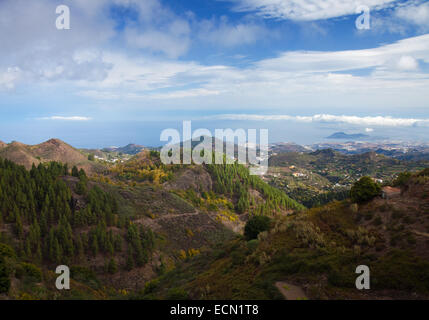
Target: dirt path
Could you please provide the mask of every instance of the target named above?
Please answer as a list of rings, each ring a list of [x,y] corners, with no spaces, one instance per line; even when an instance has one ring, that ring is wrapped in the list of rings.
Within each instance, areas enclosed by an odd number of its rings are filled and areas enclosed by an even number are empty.
[[[195,212],[187,213],[172,213],[162,214],[153,219],[146,216],[141,217],[133,221],[134,223],[138,224],[142,224],[151,228],[155,231],[162,229],[162,226],[158,222],[177,218],[181,218],[195,216],[202,214],[206,214],[208,218],[214,222],[218,223],[219,222],[216,218],[218,214],[217,212],[209,212],[208,214],[204,213],[197,209]],[[245,223],[239,220],[239,222],[221,221],[224,226],[229,229],[236,233],[243,234],[244,227]]]
[[[195,216],[200,214],[199,210],[191,213],[173,214],[165,214],[158,216],[154,219],[145,216],[140,218],[133,221],[133,223],[139,224],[143,224],[145,226],[149,227],[155,231],[162,229],[161,225],[156,222],[158,222],[163,220],[167,220],[184,217]]]
[[[303,290],[299,287],[285,282],[280,281],[275,283],[275,285],[279,290],[286,300],[304,300],[308,299],[305,294]]]
[[[164,214],[159,216],[154,220],[159,220],[172,219],[182,217],[186,217],[199,215],[201,213],[198,211],[196,211],[192,213],[188,213],[170,214]]]
[[[412,230],[412,232],[416,234],[417,235],[418,235],[429,238],[429,233],[420,232],[416,230]]]

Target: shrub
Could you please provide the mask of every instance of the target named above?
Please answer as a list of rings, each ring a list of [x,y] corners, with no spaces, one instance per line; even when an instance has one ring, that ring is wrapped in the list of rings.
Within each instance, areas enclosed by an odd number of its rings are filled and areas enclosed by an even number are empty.
[[[383,222],[380,216],[377,216],[374,221],[374,225],[378,226],[382,224]]]
[[[350,194],[352,201],[359,203],[367,202],[368,201],[379,195],[381,191],[381,187],[376,183],[369,177],[366,176],[355,182],[350,191]]]
[[[271,222],[270,218],[266,216],[261,216],[257,215],[250,218],[247,222],[244,229],[244,235],[248,241],[249,240],[255,239],[257,238],[259,233],[265,231],[269,230]]]
[[[425,169],[418,173],[418,176],[429,176],[429,168],[425,168]]]
[[[144,290],[144,294],[148,294],[153,293],[158,286],[159,284],[159,280],[155,279],[155,280],[150,281],[146,283],[145,284]]]
[[[397,187],[401,187],[406,185],[409,181],[412,176],[413,175],[409,172],[400,172],[398,176],[393,182],[393,186]]]
[[[376,264],[371,269],[371,284],[374,284],[375,289],[411,290],[414,292],[418,292],[429,293],[429,262],[421,258],[414,255],[410,252],[398,250],[391,251],[385,256],[377,260]]]
[[[10,285],[10,281],[9,272],[6,265],[4,258],[0,256],[0,293],[6,293],[9,291]]]
[[[41,282],[42,280],[42,273],[39,267],[36,266],[30,263],[23,263],[21,264],[23,271],[24,275],[29,277],[33,279],[37,282]]]
[[[86,267],[82,266],[80,266],[74,265],[76,266],[72,266],[70,270],[70,274],[71,278],[79,282],[82,282],[92,287],[93,288],[98,288],[99,286],[100,285],[95,273],[90,269]]]
[[[233,251],[231,255],[232,264],[235,265],[240,265],[244,264],[244,263],[246,259],[246,254],[242,251]]]
[[[342,269],[344,270],[333,269],[328,275],[328,282],[332,285],[337,287],[352,288],[355,286],[355,277],[356,277],[353,271],[346,268]]]
[[[188,298],[188,294],[184,289],[180,288],[173,288],[169,290],[166,299],[169,300],[187,300]]]
[[[14,249],[9,246],[5,244],[0,243],[0,257],[7,257],[11,258],[15,256],[15,254]]]
[[[81,180],[76,184],[76,188],[75,192],[79,195],[83,195],[87,193],[87,188],[86,181]]]
[[[259,244],[259,241],[256,239],[252,239],[254,240],[250,240],[247,244],[247,248],[248,248],[250,252],[252,252],[256,250]]]

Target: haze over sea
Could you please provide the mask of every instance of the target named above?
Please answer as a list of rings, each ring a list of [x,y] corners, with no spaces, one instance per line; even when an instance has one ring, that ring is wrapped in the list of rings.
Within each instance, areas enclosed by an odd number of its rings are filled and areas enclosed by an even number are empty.
[[[165,144],[160,139],[160,134],[164,129],[173,128],[182,133],[182,120],[168,121],[137,121],[55,121],[51,122],[30,120],[17,123],[3,123],[0,127],[0,140],[10,142],[15,140],[28,144],[37,144],[51,138],[58,138],[78,148],[99,148],[111,146],[121,146],[132,143],[155,147]],[[192,125],[192,131],[201,128],[208,128],[214,136],[215,129],[239,128],[248,129],[269,129],[269,142],[293,142],[304,145],[321,142],[333,141],[325,138],[335,132],[362,133],[371,136],[393,141],[428,142],[429,132],[429,127],[373,127],[367,132],[365,127],[339,123],[310,123],[281,120],[275,121],[246,121],[224,120],[193,120]]]

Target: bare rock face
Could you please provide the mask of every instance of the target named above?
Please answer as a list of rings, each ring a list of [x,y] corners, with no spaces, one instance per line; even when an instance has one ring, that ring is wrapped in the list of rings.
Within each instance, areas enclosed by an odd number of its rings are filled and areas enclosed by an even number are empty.
[[[210,174],[201,166],[196,166],[191,168],[187,169],[181,174],[173,181],[170,181],[165,184],[165,189],[170,190],[175,189],[186,190],[190,188],[197,192],[206,192],[212,190],[212,180]]]

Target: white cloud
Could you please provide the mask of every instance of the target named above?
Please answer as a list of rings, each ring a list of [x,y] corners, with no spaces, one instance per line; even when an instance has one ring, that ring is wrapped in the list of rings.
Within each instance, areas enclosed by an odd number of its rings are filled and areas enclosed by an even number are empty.
[[[369,133],[374,131],[374,129],[372,128],[365,128],[365,132]]]
[[[400,70],[416,70],[418,67],[418,62],[413,57],[409,56],[402,56],[399,60],[397,65]]]
[[[146,49],[152,52],[157,53],[161,52],[172,58],[176,58],[183,55],[188,51],[190,44],[189,31],[187,32],[168,33],[150,29],[140,32],[134,29],[129,29],[125,31],[125,36],[128,46],[142,49]]]
[[[112,41],[127,44],[127,50],[142,49],[149,53],[162,53],[171,58],[180,56],[187,52],[190,44],[189,36],[190,28],[187,21],[178,17],[174,13],[162,6],[159,0],[147,0],[143,1],[133,0],[76,0],[66,4],[70,7],[71,17],[71,30],[58,30],[54,27],[57,16],[55,10],[58,4],[57,0],[40,0],[36,1],[18,0],[1,0],[0,5],[0,71],[10,68],[20,68],[21,76],[12,82],[7,74],[7,86],[5,76],[1,75],[2,87],[14,87],[19,81],[28,84],[46,82],[53,82],[57,83],[59,79],[75,81],[101,81],[107,76],[107,72],[113,66],[101,60],[102,52],[108,48],[112,48]],[[114,4],[136,11],[138,15],[138,21],[126,21],[125,30],[121,31],[116,28],[116,23],[109,12],[109,7]]]
[[[166,7],[162,6],[159,0],[149,0],[145,1],[131,0],[116,0],[117,3],[125,7],[137,9],[138,15],[138,22],[128,21],[124,32],[127,45],[131,48],[145,49],[151,52],[158,53],[162,53],[171,58],[176,58],[181,56],[187,52],[190,46],[190,42],[191,29],[189,23],[186,19],[180,17]]]
[[[75,59],[76,52],[93,49],[103,45],[114,33],[114,27],[113,22],[93,12],[91,5],[85,6],[82,1],[75,1],[70,4],[71,14],[71,30],[56,30],[55,21],[57,17],[55,10],[57,5],[56,1],[48,0],[29,1],[21,0],[5,0],[0,2],[0,68],[18,67],[21,71],[21,76],[18,81],[29,83],[61,79],[70,80],[89,79],[98,80],[104,76],[108,65],[103,65],[100,60],[94,59],[81,63]],[[103,3],[96,0],[91,4],[101,10]]]
[[[3,72],[0,71],[0,91],[2,88],[8,90],[14,89],[15,85],[19,78],[21,73],[20,69],[16,67],[12,68],[8,68]]]
[[[42,0],[35,2],[20,0],[0,0],[0,89],[13,89],[22,82],[24,89],[37,89],[47,83],[56,85],[59,92],[74,93],[79,96],[101,101],[112,100],[111,106],[120,103],[125,110],[130,102],[135,103],[132,108],[152,106],[155,98],[157,105],[177,107],[176,100],[181,98],[182,108],[200,108],[207,105],[219,109],[244,108],[249,109],[264,108],[279,109],[317,106],[321,108],[337,108],[341,110],[348,108],[370,109],[376,107],[390,111],[409,106],[425,109],[429,98],[429,75],[422,66],[429,61],[429,34],[411,38],[369,49],[336,51],[291,51],[280,53],[275,58],[246,63],[242,68],[224,65],[205,65],[199,62],[170,59],[182,55],[188,50],[190,29],[207,24],[196,36],[206,35],[206,41],[226,47],[241,44],[250,44],[266,36],[263,25],[249,17],[236,25],[226,20],[186,21],[193,19],[179,17],[161,5],[158,0],[99,0],[91,1],[77,0],[72,3],[72,31],[62,32],[55,29],[55,8],[53,0]],[[137,21],[125,21],[125,33],[118,33],[108,15],[98,12],[110,3],[117,3],[137,12]],[[26,19],[16,19],[15,28],[10,17],[20,17],[20,12]],[[151,52],[162,53],[156,57]],[[335,0],[326,9],[334,6]],[[31,14],[37,11],[39,15]]]
[[[426,33],[429,29],[429,2],[426,0],[409,0],[411,1],[396,2],[392,5],[393,9],[386,12],[371,12],[371,29],[362,34],[368,35],[368,33],[373,34],[380,35],[384,33],[398,34],[404,37],[408,34],[417,32],[420,34]]]
[[[265,37],[275,36],[274,32],[268,30],[264,27],[253,22],[247,22],[235,24],[231,24],[226,17],[222,16],[219,21],[213,18],[210,20],[203,20],[198,25],[199,33],[199,37],[202,41],[209,42],[213,44],[228,47],[243,45],[253,44]]]
[[[108,90],[90,90],[78,92],[80,96],[92,98],[98,100],[113,100],[124,99],[131,100],[154,99],[160,99],[164,100],[199,97],[217,95],[221,93],[219,91],[209,90],[202,88],[196,88],[198,89],[178,90],[174,90],[169,92],[161,93],[125,93],[123,94],[116,92]]]
[[[421,59],[429,62],[429,34],[406,39],[400,41],[375,48],[359,50],[335,51],[327,51],[323,52],[313,51],[296,51],[284,53],[277,58],[264,60],[259,63],[260,68],[288,71],[304,72],[329,72],[344,71],[377,67],[384,68],[389,67],[392,61],[395,62],[405,64],[410,67],[416,59]]]
[[[205,119],[228,120],[244,121],[242,120],[253,121],[291,121],[311,123],[343,123],[353,125],[364,126],[368,125],[372,126],[393,127],[427,126],[429,126],[429,119],[401,118],[397,118],[382,116],[367,116],[363,117],[359,116],[335,115],[327,114],[318,114],[311,116],[272,115],[239,114],[224,114],[202,118]],[[371,132],[374,130],[366,127],[366,132]]]
[[[425,3],[419,4],[413,4],[406,6],[399,7],[395,11],[395,16],[411,24],[416,25],[420,27],[424,30],[429,30],[429,3]]]
[[[356,14],[356,10],[360,5],[364,4],[374,10],[382,8],[392,3],[396,2],[396,0],[368,0],[364,1],[352,0],[327,0],[323,1],[317,0],[229,0],[236,4],[236,11],[254,12],[265,17],[280,19],[287,19],[299,21],[306,21],[326,19],[345,16],[347,15]]]
[[[67,121],[88,121],[92,119],[90,117],[78,116],[49,116],[51,117],[47,117],[37,118],[40,120],[50,120]]]
[[[200,89],[179,90],[167,93],[157,94],[153,94],[148,96],[149,98],[160,99],[173,99],[184,98],[197,97],[215,95],[217,95],[221,92],[213,90],[209,90],[202,88],[198,88]]]
[[[193,99],[188,107],[198,107],[198,103],[216,105],[216,108],[229,108],[233,106],[251,108],[259,108],[264,107],[279,108],[303,106],[336,107],[343,109],[349,107],[391,109],[409,106],[424,108],[429,97],[429,75],[418,68],[419,61],[429,63],[429,34],[370,49],[341,51],[293,51],[282,53],[277,58],[261,60],[241,68],[221,65],[207,66],[195,62],[175,61],[145,57],[132,57],[119,53],[105,52],[101,58],[102,62],[112,66],[103,80],[95,82],[79,82],[79,94],[98,100],[115,99],[128,99],[134,102],[152,99],[174,100],[201,97],[210,95],[210,99]],[[358,74],[361,69],[367,70],[365,75]]]

